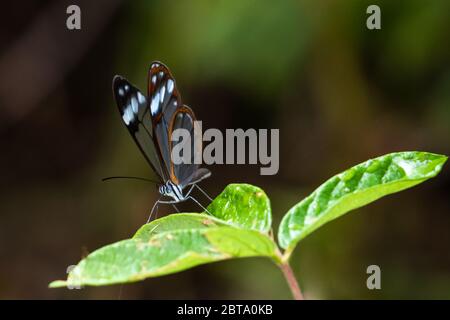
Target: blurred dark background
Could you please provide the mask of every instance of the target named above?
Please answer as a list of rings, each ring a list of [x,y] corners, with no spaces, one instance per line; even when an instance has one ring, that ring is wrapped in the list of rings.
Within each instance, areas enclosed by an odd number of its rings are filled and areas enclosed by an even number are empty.
[[[280,272],[272,263],[263,259],[245,259],[201,266],[185,272],[128,285],[72,290],[47,288],[49,281],[66,278],[66,268],[97,247],[129,237],[145,222],[157,195],[155,186],[137,181],[101,183],[101,178],[113,175],[153,175],[122,123],[110,90],[114,74],[121,74],[145,91],[147,70],[152,60],[161,60],[171,68],[185,103],[194,109],[204,128],[280,128],[280,170],[277,176],[259,176],[259,166],[212,166],[213,177],[201,184],[212,195],[217,195],[230,182],[248,182],[262,187],[272,200],[275,228],[284,213],[327,178],[366,159],[394,151],[421,150],[450,155],[450,2],[445,0],[371,1],[149,1],[15,1],[2,4],[0,55],[0,298],[126,299],[131,298],[254,298],[271,299],[290,298],[290,292]],[[380,299],[385,298],[450,298],[450,175],[447,165],[440,176],[410,190],[383,199],[327,225],[300,243],[291,263],[308,298]],[[82,30],[73,32],[66,29],[66,7],[72,3],[81,6]],[[373,263],[382,267],[382,291],[366,289],[366,268]],[[381,6],[382,30],[366,29],[366,7],[372,3]],[[197,210],[194,205],[186,204],[184,210]]]

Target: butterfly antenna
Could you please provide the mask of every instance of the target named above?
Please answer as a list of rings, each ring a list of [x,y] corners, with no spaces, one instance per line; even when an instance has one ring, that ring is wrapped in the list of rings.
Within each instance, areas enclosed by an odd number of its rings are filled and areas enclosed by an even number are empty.
[[[122,179],[126,179],[139,180],[153,183],[157,184],[161,183],[160,182],[150,179],[146,178],[130,176],[112,176],[110,177],[102,178],[102,182],[109,181],[109,180]]]

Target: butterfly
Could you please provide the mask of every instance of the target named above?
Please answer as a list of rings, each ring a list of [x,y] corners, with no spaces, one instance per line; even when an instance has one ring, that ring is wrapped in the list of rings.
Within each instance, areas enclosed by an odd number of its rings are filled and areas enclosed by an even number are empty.
[[[182,103],[181,98],[174,79],[167,66],[160,62],[156,61],[149,66],[147,96],[143,94],[133,85],[123,77],[116,75],[113,80],[113,92],[122,120],[145,158],[159,179],[158,190],[161,196],[155,203],[149,217],[149,221],[157,204],[162,203],[175,205],[177,203],[191,199],[207,212],[205,208],[190,194],[195,186],[211,200],[211,198],[196,184],[211,176],[211,172],[194,163],[193,158],[196,152],[201,151],[201,141],[195,141],[194,128],[194,122],[196,118],[192,109]],[[187,129],[191,135],[191,161],[187,163],[176,164],[172,161],[171,152],[175,143],[172,139],[172,133],[179,128]],[[161,200],[162,196],[169,200]]]

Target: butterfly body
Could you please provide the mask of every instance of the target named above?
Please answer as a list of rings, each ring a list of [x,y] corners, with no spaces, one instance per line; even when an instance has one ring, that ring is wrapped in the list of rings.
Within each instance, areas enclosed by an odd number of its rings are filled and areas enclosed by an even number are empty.
[[[169,201],[159,200],[155,203],[176,203],[191,199],[200,205],[190,194],[198,182],[210,176],[210,171],[194,163],[193,158],[199,147],[201,148],[201,141],[195,141],[194,130],[195,115],[191,109],[182,103],[175,81],[168,68],[160,62],[152,62],[148,74],[148,93],[146,97],[137,88],[121,76],[115,76],[113,80],[113,93],[123,121],[144,156],[158,177],[160,182],[158,186],[158,190],[161,196],[168,197]],[[187,163],[176,164],[172,161],[171,152],[174,145],[172,134],[178,127],[190,131],[192,141],[191,150],[192,160]],[[189,190],[183,194],[183,190],[190,185]]]
[[[159,185],[158,189],[160,194],[163,196],[169,197],[178,202],[181,202],[187,199],[186,198],[183,194],[183,191],[180,186],[177,185],[173,183],[169,180],[165,184]]]

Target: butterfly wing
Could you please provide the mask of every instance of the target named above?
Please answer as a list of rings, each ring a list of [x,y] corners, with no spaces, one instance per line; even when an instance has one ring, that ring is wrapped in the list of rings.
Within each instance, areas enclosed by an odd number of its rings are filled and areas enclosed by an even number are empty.
[[[183,185],[185,185],[183,186],[195,184],[211,176],[211,171],[205,168],[198,168],[193,174],[193,175],[186,180]]]
[[[202,143],[201,136],[196,136],[194,130],[195,116],[192,110],[188,106],[184,105],[173,114],[169,127],[170,151],[171,153],[175,144],[184,142],[171,141],[174,130],[181,129],[187,130],[190,136],[190,144],[188,147],[190,150],[190,159],[184,159],[186,163],[176,164],[172,162],[170,164],[170,180],[183,188],[193,182],[193,180],[198,180],[202,176],[206,174],[205,170],[199,171],[199,164],[195,164],[195,156],[201,154],[201,150]]]
[[[175,81],[168,68],[163,64],[159,62],[153,62],[150,67],[148,75],[148,93],[149,107],[152,120],[154,139],[159,150],[160,160],[163,165],[163,172],[164,182],[170,179],[174,182],[171,176],[171,172],[170,133],[169,127],[173,116],[182,105],[180,95],[176,87]]]
[[[125,79],[119,76],[115,76],[113,80],[113,93],[123,121],[141,151],[161,181],[164,181],[165,173],[158,154],[158,150],[153,138],[153,126],[147,99],[139,90]]]
[[[194,137],[194,126],[195,116],[192,110],[188,107],[182,104],[180,95],[177,89],[175,81],[168,68],[163,64],[159,62],[153,62],[149,70],[148,87],[148,97],[153,123],[153,130],[155,139],[160,150],[161,159],[167,174],[166,179],[171,181],[182,188],[188,185],[199,181],[209,176],[210,172],[206,169],[199,169],[199,165],[194,164],[194,157],[195,153],[201,152],[201,137]],[[174,144],[171,140],[172,131],[181,128],[188,130],[191,136],[191,163],[174,164],[171,158],[171,152]],[[194,139],[200,139],[195,144]]]

